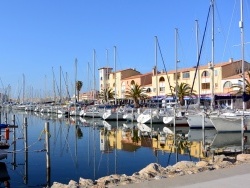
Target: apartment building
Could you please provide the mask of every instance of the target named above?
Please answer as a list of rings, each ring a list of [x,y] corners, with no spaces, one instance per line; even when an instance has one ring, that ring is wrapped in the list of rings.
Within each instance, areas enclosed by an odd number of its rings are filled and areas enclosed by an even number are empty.
[[[240,60],[235,61],[231,59],[227,62],[215,63],[213,67],[211,63],[197,67],[185,68],[176,70],[164,71],[157,71],[155,66],[150,73],[143,74],[133,69],[128,69],[111,73],[110,72],[109,76],[107,80],[103,80],[104,76],[100,78],[100,90],[103,89],[104,82],[108,83],[105,85],[111,88],[116,92],[117,99],[125,99],[125,91],[129,89],[132,85],[136,83],[144,88],[147,95],[151,97],[158,96],[166,97],[171,95],[171,91],[170,86],[176,87],[176,82],[181,83],[186,83],[193,87],[194,92],[202,99],[211,99],[212,85],[210,84],[214,83],[213,90],[216,99],[221,99],[228,100],[232,99],[232,95],[230,89],[232,84],[238,83],[242,82],[242,61]],[[245,61],[245,70],[248,71],[250,70],[250,64]],[[226,101],[228,103],[232,103],[227,101]]]
[[[125,94],[124,92],[125,90],[123,80],[124,80],[129,77],[137,75],[141,75],[141,73],[140,72],[136,70],[131,68],[118,71],[114,72],[110,72],[112,71],[112,68],[103,67],[103,68],[98,69],[99,71],[99,84],[100,82],[99,91],[100,91],[106,88],[111,88],[115,93],[116,98],[119,99],[125,98]]]

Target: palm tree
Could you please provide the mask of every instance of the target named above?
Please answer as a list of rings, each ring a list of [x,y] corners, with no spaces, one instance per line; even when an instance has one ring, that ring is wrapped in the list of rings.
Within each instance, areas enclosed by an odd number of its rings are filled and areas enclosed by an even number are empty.
[[[195,93],[196,91],[191,92],[191,88],[189,84],[185,83],[181,83],[179,84],[181,85],[177,84],[177,87],[175,87],[171,86],[171,89],[172,87],[175,93],[176,91],[177,97],[179,100],[181,106],[184,106],[185,105],[185,101],[184,99],[185,95],[187,97],[193,98],[194,96],[196,97],[197,95]]]
[[[104,88],[106,89],[102,89],[99,95],[99,98],[105,100],[103,101],[108,102],[108,100],[113,99],[114,99],[114,90],[113,92],[111,88]]]
[[[81,81],[76,81],[76,85],[77,97],[78,102],[79,100],[79,93],[83,85],[83,82]]]
[[[247,74],[245,78],[245,91],[243,91],[243,84],[241,83],[235,84],[231,84],[233,85],[229,88],[233,90],[232,91],[228,92],[234,95],[242,95],[244,103],[245,102],[246,102],[250,100],[250,81],[249,83],[250,77],[250,71],[249,71],[245,74]],[[236,91],[233,89],[237,88],[237,90]]]
[[[238,88],[238,90],[236,91],[234,90],[230,92],[234,94],[236,94],[234,95],[243,94],[243,85],[240,83],[237,84],[232,84],[231,89]],[[245,80],[245,93],[249,95],[250,95],[250,81],[249,83],[250,75],[250,71],[247,72],[248,80],[246,77]]]
[[[126,93],[126,98],[131,99],[134,101],[135,107],[139,107],[139,100],[141,100],[147,98],[147,96],[148,95],[144,94],[143,90],[140,85],[136,84],[134,86],[133,84],[130,88],[130,90],[127,90]]]

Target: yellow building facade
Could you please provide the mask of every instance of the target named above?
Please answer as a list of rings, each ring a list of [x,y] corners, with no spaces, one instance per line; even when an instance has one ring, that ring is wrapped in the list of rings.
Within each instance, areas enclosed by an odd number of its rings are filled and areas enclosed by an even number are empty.
[[[177,74],[177,83],[186,83],[190,85],[198,96],[199,93],[201,97],[210,97],[213,90],[214,95],[223,96],[230,96],[229,92],[231,91],[231,85],[237,82],[238,84],[240,79],[242,81],[242,60],[235,61],[231,59],[227,62],[223,62],[212,65],[211,63],[201,66],[196,70],[196,67],[188,68],[184,68],[176,70],[171,70],[167,72],[163,71],[159,72],[154,67],[151,73],[142,74],[134,69],[128,69],[120,71],[110,73],[107,80],[101,80],[102,83],[106,82],[106,85],[116,91],[116,95],[117,99],[124,99],[126,90],[129,90],[133,84],[141,85],[145,92],[149,97],[158,96],[167,96],[171,94],[170,86],[175,87],[176,83],[176,72]],[[245,62],[245,70],[248,71],[250,70],[250,64],[247,62]],[[230,79],[233,75],[235,78],[234,83]],[[104,87],[100,86],[100,90]],[[214,84],[212,87],[212,82]]]

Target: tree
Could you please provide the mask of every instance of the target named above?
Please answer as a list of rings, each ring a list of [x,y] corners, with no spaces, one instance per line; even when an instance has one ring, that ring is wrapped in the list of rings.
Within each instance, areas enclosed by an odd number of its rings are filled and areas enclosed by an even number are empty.
[[[134,101],[135,107],[139,107],[139,100],[141,100],[147,98],[147,95],[143,93],[143,90],[140,85],[136,84],[134,85],[132,85],[129,90],[126,91],[126,98],[131,99]]]
[[[191,88],[189,84],[185,83],[180,83],[180,86],[178,83],[176,87],[171,86],[171,89],[172,87],[175,93],[176,91],[177,97],[179,100],[181,106],[184,106],[185,105],[185,101],[184,99],[185,95],[187,97],[193,98],[195,96],[196,98],[197,94],[196,96],[195,91],[191,92]]]
[[[234,90],[230,92],[236,95],[241,94],[243,94],[243,83],[239,83],[237,84],[232,84],[231,89],[233,89],[237,88],[238,90],[236,91]],[[248,80],[246,77],[245,80],[245,93],[249,95],[250,95],[250,81],[249,83],[250,75],[250,71],[247,72]]]
[[[104,88],[106,89],[102,89],[99,95],[99,98],[105,100],[103,101],[108,102],[110,99],[114,99],[114,90],[113,92],[111,88]]]
[[[77,97],[78,102],[79,100],[79,95],[81,88],[82,90],[83,82],[81,81],[76,81],[76,85]]]

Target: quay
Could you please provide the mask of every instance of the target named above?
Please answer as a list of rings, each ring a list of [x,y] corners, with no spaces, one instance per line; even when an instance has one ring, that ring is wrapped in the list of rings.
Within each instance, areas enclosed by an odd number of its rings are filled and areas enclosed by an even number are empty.
[[[250,183],[250,166],[249,162],[244,164],[238,165],[228,168],[219,169],[211,171],[202,172],[200,173],[181,176],[176,177],[157,180],[147,181],[139,183],[123,185],[124,186],[117,186],[120,188],[152,188],[156,187],[163,188],[173,187],[198,188],[207,188],[216,187],[221,188],[225,187],[229,188],[244,187],[249,187]]]

